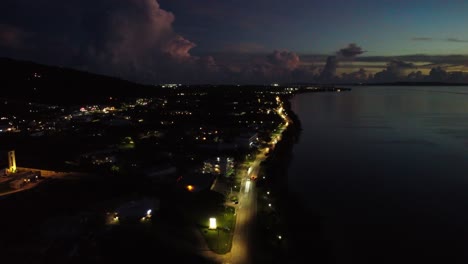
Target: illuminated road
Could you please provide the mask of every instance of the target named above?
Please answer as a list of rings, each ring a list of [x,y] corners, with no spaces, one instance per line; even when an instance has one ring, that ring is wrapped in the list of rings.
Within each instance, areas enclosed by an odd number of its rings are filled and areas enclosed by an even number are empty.
[[[266,158],[267,149],[262,149],[260,153],[257,155],[250,168],[246,173],[242,180],[241,187],[239,194],[239,203],[237,211],[236,227],[234,233],[231,252],[226,257],[224,263],[237,264],[245,264],[252,263],[251,258],[251,252],[249,252],[253,247],[248,244],[253,240],[249,238],[253,234],[252,230],[257,212],[257,193],[255,187],[255,181],[250,180],[250,178],[257,178],[260,170],[260,165]],[[285,114],[280,98],[276,98],[280,106],[278,107],[277,114],[283,119],[284,124],[279,127],[279,135],[272,139],[273,148],[276,143],[281,140],[281,134],[287,127],[292,120]]]
[[[239,202],[236,209],[236,223],[233,236],[231,251],[224,255],[220,255],[216,254],[211,251],[203,251],[202,254],[212,260],[224,264],[247,264],[251,263],[251,251],[252,246],[249,245],[251,239],[253,224],[254,224],[257,211],[257,195],[255,185],[255,181],[250,180],[250,176],[258,177],[261,162],[265,159],[265,150],[257,155],[250,168],[250,173],[246,170],[242,176],[241,187],[238,193],[238,198]]]
[[[236,209],[236,223],[233,236],[231,251],[224,255],[220,255],[210,252],[203,252],[204,255],[209,258],[220,263],[227,264],[247,264],[251,263],[251,251],[252,246],[249,245],[251,239],[253,224],[254,224],[257,211],[257,195],[255,187],[255,181],[250,180],[249,176],[253,176],[257,177],[260,169],[260,164],[265,158],[264,151],[263,153],[258,154],[251,166],[250,175],[246,170],[242,178],[241,187],[238,196],[239,202]]]
[[[260,165],[266,158],[265,154],[270,150],[267,148],[261,150],[252,163],[252,164],[242,177],[240,190],[238,194],[239,202],[236,211],[236,224],[233,236],[231,251],[227,254],[222,256],[218,255],[209,254],[213,260],[217,260],[224,264],[248,264],[252,263],[251,252],[249,251],[253,248],[250,244],[252,240],[250,236],[253,234],[252,230],[254,225],[257,212],[257,192],[255,186],[255,181],[250,178],[257,179],[260,169]],[[284,113],[283,105],[279,98],[277,98],[279,106],[276,112],[282,118],[284,122],[278,129],[278,134],[271,139],[270,145],[274,150],[274,145],[281,140],[281,136],[283,132],[292,120]]]
[[[246,174],[242,181],[241,188],[239,195],[239,204],[237,210],[236,226],[235,228],[230,256],[226,263],[239,264],[244,263],[246,264],[251,263],[250,258],[251,252],[248,251],[253,247],[248,245],[251,240],[252,228],[255,221],[257,210],[257,195],[255,187],[255,181],[250,180],[249,177],[258,177],[261,162],[265,159],[264,151],[263,153],[258,154],[251,167],[250,176],[246,171]]]

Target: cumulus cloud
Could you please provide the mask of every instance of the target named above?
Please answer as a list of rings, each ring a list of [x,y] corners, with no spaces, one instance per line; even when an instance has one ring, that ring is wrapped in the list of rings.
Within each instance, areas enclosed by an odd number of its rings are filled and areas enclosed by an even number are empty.
[[[353,83],[358,82],[366,82],[369,78],[369,74],[364,68],[360,68],[359,70],[354,72],[348,73],[343,73],[341,77],[341,81],[345,82],[349,82]]]
[[[374,79],[375,81],[382,82],[387,82],[400,81],[405,78],[406,78],[406,71],[415,68],[415,66],[413,63],[405,62],[400,60],[396,60],[394,59],[388,63],[386,68],[382,71],[375,74]]]
[[[299,56],[296,53],[288,51],[283,51],[275,50],[272,54],[268,55],[268,59],[270,63],[276,67],[282,68],[286,69],[290,71],[295,69],[299,66],[300,62]]]
[[[314,80],[314,74],[316,67],[312,65],[303,65],[300,58],[296,53],[286,50],[275,50],[267,55],[256,55],[244,58],[247,60],[242,65],[238,65],[235,67],[229,67],[228,75],[242,83],[262,83],[277,82],[281,83],[300,82],[310,82]]]
[[[320,82],[334,82],[339,79],[336,75],[340,60],[354,60],[355,57],[364,53],[365,52],[361,47],[354,43],[350,43],[345,47],[341,49],[336,52],[336,56],[328,56],[325,65],[317,79]],[[351,76],[346,76],[347,78]]]
[[[0,11],[0,15],[7,21],[11,21],[12,26],[0,25],[0,41],[3,46],[7,45],[12,49],[0,51],[0,55],[14,55],[44,63],[64,65],[141,81],[166,81],[173,80],[187,72],[191,68],[195,71],[204,62],[211,64],[205,69],[215,69],[212,59],[204,59],[189,54],[196,44],[175,32],[173,28],[175,17],[172,13],[162,9],[156,0],[100,0],[92,1],[70,0],[66,1],[58,0],[49,0],[45,3],[16,0],[5,0],[12,9],[9,13],[14,13],[19,17],[30,17],[26,20],[19,20],[10,15],[5,11]],[[12,48],[20,46],[22,36],[21,32],[34,32],[28,39],[28,53],[16,53]]]
[[[350,43],[347,47],[340,49],[337,53],[338,56],[341,56],[347,58],[352,58],[362,54],[365,52],[362,48],[358,46],[354,43]]]
[[[164,48],[162,50],[168,54],[173,58],[180,60],[188,60],[192,58],[191,54],[189,53],[192,48],[196,47],[196,44],[186,39],[181,36],[176,36],[168,41],[162,48]]]
[[[324,82],[330,82],[334,80],[335,79],[336,71],[338,66],[338,62],[336,56],[329,56],[327,59],[325,66],[322,71],[319,77],[319,81]]]

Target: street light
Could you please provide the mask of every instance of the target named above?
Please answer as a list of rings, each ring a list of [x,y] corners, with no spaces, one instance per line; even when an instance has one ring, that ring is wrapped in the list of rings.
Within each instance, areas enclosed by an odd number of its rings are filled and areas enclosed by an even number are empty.
[[[216,218],[213,218],[213,217],[209,219],[209,229],[217,229],[217,227]]]
[[[212,217],[213,218],[209,218],[209,229],[212,230],[217,230],[217,245],[218,251],[220,247],[219,244],[219,228],[217,227],[216,218]]]

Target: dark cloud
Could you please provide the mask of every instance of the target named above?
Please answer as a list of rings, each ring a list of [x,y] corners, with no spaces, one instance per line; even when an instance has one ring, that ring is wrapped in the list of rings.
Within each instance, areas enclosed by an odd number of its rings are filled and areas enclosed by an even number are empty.
[[[331,82],[335,80],[336,71],[338,66],[338,62],[336,56],[329,56],[327,59],[325,66],[321,72],[319,77],[319,81],[324,82]]]
[[[394,59],[388,63],[386,69],[380,72],[376,73],[374,77],[374,81],[381,82],[389,82],[400,81],[406,78],[406,71],[410,69],[414,69],[415,67],[413,63],[410,63],[399,60]]]
[[[417,41],[432,41],[433,39],[434,38],[426,37],[415,37],[410,40]]]
[[[432,41],[436,40],[440,41],[455,42],[464,43],[468,43],[468,40],[461,39],[457,38],[453,38],[437,39],[429,37],[416,37],[411,39],[411,40],[416,41]]]
[[[446,38],[445,40],[449,42],[457,42],[464,43],[468,43],[468,40],[466,40],[455,38]]]
[[[433,81],[442,82],[447,80],[449,75],[448,74],[441,66],[432,68],[429,74],[429,80]]]
[[[362,48],[358,46],[354,43],[352,43],[347,46],[347,47],[340,49],[337,53],[337,55],[342,56],[346,58],[352,58],[362,54],[365,52]]]
[[[369,78],[369,74],[364,68],[360,68],[359,70],[354,72],[348,73],[343,73],[341,77],[341,81],[344,82],[351,83],[362,82],[366,82]]]
[[[425,81],[436,82],[459,83],[467,83],[468,81],[468,74],[460,71],[447,72],[443,67],[438,66],[433,68],[432,68],[428,75],[426,76],[416,73],[417,75],[417,81],[421,81],[421,80]],[[408,74],[408,80],[411,81],[413,76],[411,73],[409,76]]]
[[[434,55],[416,54],[411,55],[395,56],[390,57],[384,56],[377,56],[357,57],[354,61],[367,62],[387,62],[392,59],[397,60],[411,62],[425,62],[437,64],[445,63],[446,64],[464,64],[468,59],[468,55]]]

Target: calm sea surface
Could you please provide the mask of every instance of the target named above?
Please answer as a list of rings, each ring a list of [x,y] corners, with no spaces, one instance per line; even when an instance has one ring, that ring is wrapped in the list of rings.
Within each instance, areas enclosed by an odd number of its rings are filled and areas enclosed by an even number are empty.
[[[295,145],[289,175],[291,191],[299,193],[320,223],[323,240],[327,242],[334,263],[425,263],[468,263],[468,87],[380,87],[353,87],[351,91],[338,93],[310,93],[297,95],[292,101],[293,109],[299,116],[303,129],[299,143]]]

